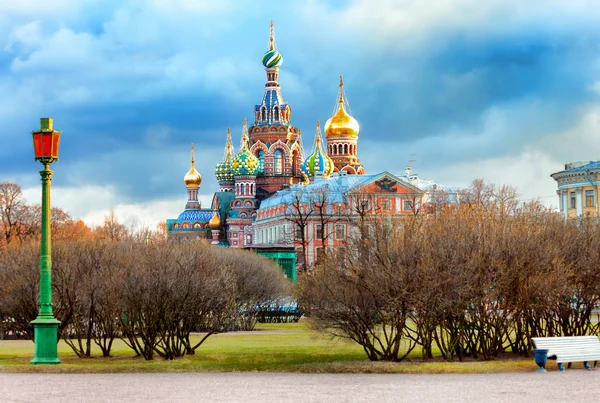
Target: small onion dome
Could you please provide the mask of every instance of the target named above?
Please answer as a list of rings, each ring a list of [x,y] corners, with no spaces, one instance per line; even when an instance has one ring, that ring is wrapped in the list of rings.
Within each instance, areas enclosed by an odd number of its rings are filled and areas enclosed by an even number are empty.
[[[263,65],[267,68],[272,68],[281,66],[283,59],[280,53],[275,49],[271,49],[265,53],[262,59],[262,61]]]
[[[275,49],[274,25],[272,20],[270,24],[269,50],[265,53],[262,60],[263,65],[267,68],[271,68],[278,67],[282,64],[283,60],[281,54]]]
[[[242,139],[241,142],[240,150],[236,156],[232,159],[232,172],[234,176],[254,176],[258,173],[259,167],[259,161],[257,157],[252,154],[248,148],[247,126],[246,119],[244,118]]]
[[[219,182],[226,181],[233,181],[233,176],[232,163],[228,161],[222,161],[216,165],[215,171],[215,175],[217,179]]]
[[[253,176],[258,173],[259,165],[259,161],[257,157],[251,154],[247,147],[244,147],[234,158],[232,162],[232,172],[234,176],[240,176],[244,175]]]
[[[191,152],[191,167],[184,177],[184,182],[187,187],[199,187],[202,181],[202,178],[195,168],[194,163],[195,162],[194,157],[194,146],[192,143]]]
[[[196,170],[193,166],[189,170],[184,177],[184,182],[187,187],[199,187],[202,181],[202,177],[201,176]]]
[[[215,176],[219,182],[226,181],[233,181],[232,160],[232,155],[233,151],[231,143],[231,133],[228,127],[227,136],[227,142],[224,157],[222,161],[216,165],[215,170]]]
[[[344,106],[343,85],[342,77],[340,77],[340,90],[338,102],[339,102],[339,106],[335,114],[329,119],[327,121],[325,125],[325,133],[328,138],[333,137],[357,137],[359,133],[360,129],[358,122],[346,111]]]
[[[320,127],[320,123],[318,120],[317,125],[317,134],[316,134],[314,151],[307,157],[302,166],[304,173],[310,177],[315,175],[315,173],[321,173],[324,178],[328,178],[334,170],[334,164],[332,159],[322,150]]]
[[[209,227],[212,229],[219,229],[221,226],[221,220],[216,210],[215,209],[212,217],[209,222]]]

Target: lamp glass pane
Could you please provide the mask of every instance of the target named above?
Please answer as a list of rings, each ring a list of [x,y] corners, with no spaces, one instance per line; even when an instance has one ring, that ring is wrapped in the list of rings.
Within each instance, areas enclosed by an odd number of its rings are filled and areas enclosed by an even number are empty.
[[[57,132],[56,131],[52,137],[52,157],[54,158],[58,158],[59,145],[60,141],[60,133]]]
[[[39,158],[41,155],[42,150],[41,143],[41,135],[38,133],[34,133],[33,136],[34,150],[35,158]]]
[[[42,136],[42,156],[45,157],[49,157],[53,154],[51,152],[52,142],[52,134],[50,133],[43,133]]]

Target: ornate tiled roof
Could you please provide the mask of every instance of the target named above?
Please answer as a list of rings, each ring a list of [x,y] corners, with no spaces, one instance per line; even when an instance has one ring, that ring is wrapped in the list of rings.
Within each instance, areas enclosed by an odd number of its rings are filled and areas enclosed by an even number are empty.
[[[186,209],[178,216],[177,221],[184,221],[205,222],[209,222],[212,217],[214,213],[210,210],[196,210]]]

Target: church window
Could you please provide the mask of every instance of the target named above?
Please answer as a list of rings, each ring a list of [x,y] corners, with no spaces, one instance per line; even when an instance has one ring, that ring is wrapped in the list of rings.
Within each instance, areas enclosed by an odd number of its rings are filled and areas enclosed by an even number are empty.
[[[259,173],[264,173],[264,152],[265,151],[261,150],[258,152],[259,168]]]
[[[261,118],[262,120],[266,120],[266,109],[267,108],[263,107],[261,109]]]
[[[292,175],[296,175],[299,170],[299,158],[298,151],[296,150],[294,150],[292,160]]]
[[[245,184],[241,184],[241,195],[244,195],[245,193]]]
[[[279,121],[279,108],[275,107],[274,110],[274,119],[275,121]]]
[[[576,193],[574,192],[570,192],[570,207],[571,209],[576,208]]]
[[[281,150],[276,150],[274,155],[275,173],[277,175],[282,175],[283,173],[283,154]]]

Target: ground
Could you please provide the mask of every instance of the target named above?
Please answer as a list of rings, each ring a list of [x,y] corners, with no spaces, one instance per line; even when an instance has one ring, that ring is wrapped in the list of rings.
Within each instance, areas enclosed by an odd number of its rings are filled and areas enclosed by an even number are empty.
[[[368,401],[387,402],[483,402],[487,403],[510,402],[547,402],[594,401],[600,392],[600,370],[587,371],[579,369],[564,372],[496,374],[452,374],[430,375],[400,374],[303,374],[281,373],[226,373],[130,374],[0,374],[0,394],[2,402],[106,402],[125,401],[129,403],[166,402],[238,402],[254,401],[261,402],[364,402]]]
[[[490,361],[455,362],[449,363],[440,360],[424,363],[420,360],[420,351],[413,351],[408,360],[399,363],[369,362],[361,347],[353,343],[336,340],[312,332],[306,322],[295,324],[259,324],[257,332],[233,332],[211,336],[197,351],[196,356],[188,356],[167,362],[159,357],[149,362],[137,356],[120,341],[115,341],[112,358],[102,358],[98,347],[93,352],[94,358],[79,359],[63,341],[59,345],[59,356],[63,364],[35,366],[28,364],[33,355],[33,343],[29,341],[0,341],[0,372],[86,373],[163,372],[233,372],[254,371],[315,373],[474,373],[531,372],[537,368],[532,358],[515,357]],[[550,363],[549,370],[556,370],[556,365]]]

